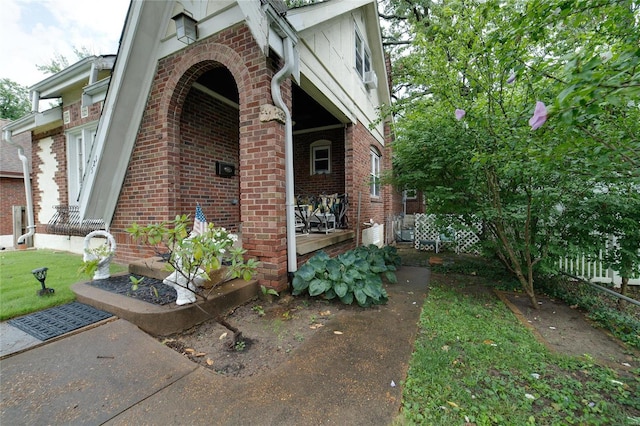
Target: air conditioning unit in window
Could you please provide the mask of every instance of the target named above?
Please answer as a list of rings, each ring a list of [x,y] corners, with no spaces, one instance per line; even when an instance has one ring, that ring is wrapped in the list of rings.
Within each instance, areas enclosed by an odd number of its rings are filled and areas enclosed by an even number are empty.
[[[365,72],[364,79],[364,83],[367,89],[371,90],[377,88],[378,82],[377,76],[375,72],[373,71],[367,71],[369,72]]]

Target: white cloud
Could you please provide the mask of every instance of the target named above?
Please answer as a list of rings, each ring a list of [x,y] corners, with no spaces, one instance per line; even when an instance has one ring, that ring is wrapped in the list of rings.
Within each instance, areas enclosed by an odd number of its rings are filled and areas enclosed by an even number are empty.
[[[36,69],[36,65],[48,64],[57,52],[73,63],[77,60],[72,48],[86,48],[95,55],[117,53],[117,48],[129,5],[129,0],[2,0],[3,25],[0,26],[0,78],[8,78],[25,86],[30,86],[48,77]]]

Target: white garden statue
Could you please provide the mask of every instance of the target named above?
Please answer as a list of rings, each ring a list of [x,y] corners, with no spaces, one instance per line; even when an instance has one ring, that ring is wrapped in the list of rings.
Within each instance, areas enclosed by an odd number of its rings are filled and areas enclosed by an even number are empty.
[[[176,270],[172,272],[169,276],[163,280],[164,284],[175,288],[177,294],[176,305],[183,305],[196,302],[196,292],[195,294],[196,287],[200,287],[207,280],[202,269],[198,269],[198,271],[187,278],[185,275]]]
[[[84,240],[84,250],[83,261],[86,262],[98,261],[96,269],[93,276],[94,280],[106,279],[110,277],[110,264],[116,249],[116,243],[114,237],[109,232],[101,230],[96,230],[87,234]],[[95,248],[90,248],[90,240],[95,236],[101,236],[106,238],[105,244]]]

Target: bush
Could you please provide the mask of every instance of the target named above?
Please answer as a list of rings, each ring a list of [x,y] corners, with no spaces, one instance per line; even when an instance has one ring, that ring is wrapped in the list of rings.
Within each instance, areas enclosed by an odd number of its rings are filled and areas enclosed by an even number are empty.
[[[383,278],[392,284],[397,282],[395,272],[400,264],[400,258],[395,248],[388,245],[382,249],[374,245],[369,245],[356,248],[340,255],[336,258],[331,258],[323,250],[314,256],[294,274],[292,295],[299,295],[307,292],[311,296],[321,296],[330,300],[337,297],[342,302],[346,304],[352,304],[354,300],[362,307],[387,303],[388,296],[383,286]]]

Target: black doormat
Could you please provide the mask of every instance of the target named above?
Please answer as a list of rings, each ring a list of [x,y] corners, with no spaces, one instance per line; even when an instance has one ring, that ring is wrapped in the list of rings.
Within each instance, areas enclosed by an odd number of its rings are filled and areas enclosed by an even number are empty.
[[[112,314],[95,308],[89,305],[77,302],[61,305],[21,317],[12,319],[8,321],[9,324],[38,339],[44,341],[61,335],[111,317]]]
[[[93,286],[106,291],[130,297],[153,304],[162,305],[175,302],[177,298],[176,290],[172,287],[164,284],[162,280],[146,277],[140,282],[136,290],[132,290],[131,274],[125,274],[112,276],[106,279],[88,281],[86,284]],[[141,277],[133,275],[135,279]]]

